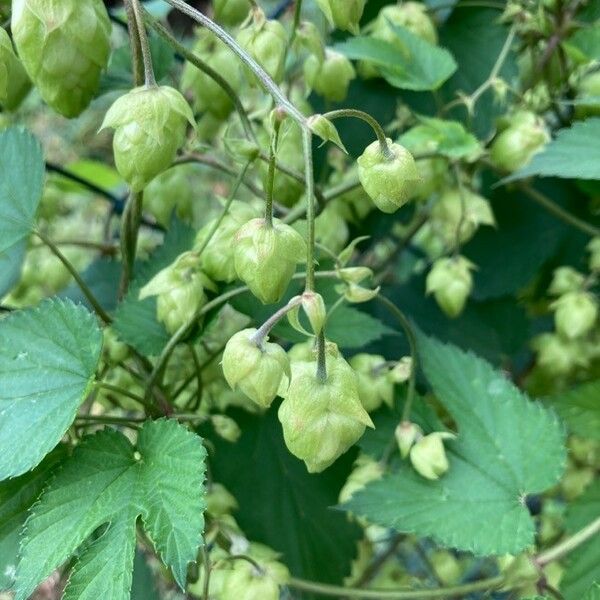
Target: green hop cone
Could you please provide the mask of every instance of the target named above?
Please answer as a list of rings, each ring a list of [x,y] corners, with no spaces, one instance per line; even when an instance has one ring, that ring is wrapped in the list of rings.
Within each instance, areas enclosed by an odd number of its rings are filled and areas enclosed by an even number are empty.
[[[231,27],[238,25],[248,16],[251,8],[251,4],[250,0],[214,0],[213,3],[214,19],[218,22]]]
[[[276,83],[282,82],[284,72],[284,65],[287,42],[287,35],[283,26],[279,21],[267,19],[262,11],[259,9],[254,11],[254,16],[250,24],[240,30],[237,39],[239,45],[255,59],[265,70]],[[250,75],[252,81],[255,75]]]
[[[453,439],[457,436],[447,432],[435,432],[424,436],[417,440],[410,450],[410,460],[415,470],[423,477],[432,480],[438,479],[448,470],[449,466],[443,442],[444,439]]]
[[[77,117],[89,104],[98,90],[101,72],[106,67],[110,52],[110,22],[104,3],[100,0],[63,0],[59,1],[37,0],[13,0],[11,25],[15,44],[26,71],[44,99],[54,110],[67,117]]]
[[[176,89],[166,86],[143,86],[132,90],[115,101],[106,114],[101,130],[108,127],[115,129],[113,148],[116,166],[119,172],[130,185],[133,191],[140,191],[154,178],[171,166],[178,149],[182,146],[185,140],[187,124],[195,125],[192,111],[185,99]]]
[[[554,270],[551,284],[548,290],[549,294],[556,296],[561,296],[569,292],[577,291],[583,288],[585,281],[585,276],[571,267],[563,266]]]
[[[347,96],[350,83],[357,75],[349,59],[342,54],[330,49],[326,49],[323,61],[316,55],[311,55],[305,60],[303,68],[305,80],[308,87],[327,100],[334,102],[342,102]]]
[[[362,405],[359,397],[357,380],[354,371],[342,357],[327,353],[326,358],[327,377],[323,382],[317,375],[317,361],[304,361],[292,362],[292,374],[290,383],[278,413],[279,419],[282,423],[285,442],[290,452],[305,462],[309,472],[314,473],[323,471],[352,446],[363,434],[366,426],[373,427],[373,423]]]
[[[316,0],[319,7],[327,18],[331,25],[343,30],[349,31],[355,34],[359,33],[359,22],[362,16],[364,9],[367,0]]]
[[[402,146],[387,139],[391,155],[387,157],[382,150],[379,141],[375,141],[366,148],[361,156],[357,159],[359,179],[363,187],[378,208],[384,213],[393,213],[409,201],[414,193],[415,187],[421,180],[413,156]]]
[[[537,363],[545,372],[555,374],[560,376],[567,375],[579,367],[586,367],[589,361],[585,354],[584,349],[578,340],[570,340],[554,333],[545,333],[536,337],[532,342],[532,346],[537,354]]]
[[[490,158],[495,166],[503,171],[512,172],[517,170],[529,163],[534,154],[538,153],[550,139],[549,134],[541,120],[534,113],[525,112],[516,115],[511,125],[498,134],[491,147]]]
[[[432,44],[437,44],[438,38],[436,28],[434,23],[428,14],[426,5],[422,3],[409,1],[383,7],[374,22],[368,26],[369,31],[375,38],[384,40],[394,44],[401,45],[391,25],[404,27],[417,36]]]
[[[367,412],[371,412],[377,409],[384,403],[390,407],[393,407],[394,393],[394,384],[387,378],[388,369],[385,358],[378,355],[372,355],[365,353],[360,353],[353,356],[349,361],[350,366],[356,371],[357,378],[359,397],[364,408]]]
[[[12,43],[8,34],[3,28],[0,28],[0,105],[6,110],[13,110],[18,107],[31,88],[31,83],[21,63],[14,52]]]
[[[440,258],[435,261],[426,279],[426,294],[433,294],[440,308],[450,317],[457,317],[463,310],[467,299],[472,289],[473,283],[471,271],[475,266],[467,259],[459,255],[458,257]]]
[[[265,304],[277,302],[281,299],[287,288],[298,264],[304,261],[306,257],[306,244],[303,238],[296,230],[275,218],[271,226],[262,217],[250,221],[240,228],[234,238],[234,262],[237,275],[250,288],[251,292]]]
[[[588,292],[582,291],[575,291],[566,293],[553,302],[552,307],[555,311],[555,323],[557,331],[563,336],[569,339],[573,339],[578,338],[588,333],[595,325],[598,315],[598,304],[594,296]]]
[[[286,353],[279,345],[264,341],[260,342],[255,341],[257,330],[250,328],[241,331],[232,336],[227,343],[223,354],[222,363],[223,372],[226,380],[232,389],[239,389],[254,402],[263,408],[268,408],[276,396],[284,377],[290,378],[290,366],[289,359]]]

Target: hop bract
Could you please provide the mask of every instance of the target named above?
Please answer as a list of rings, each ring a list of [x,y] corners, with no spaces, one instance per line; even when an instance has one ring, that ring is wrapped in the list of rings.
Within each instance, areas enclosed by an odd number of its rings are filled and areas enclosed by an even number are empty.
[[[177,151],[184,143],[187,124],[195,125],[191,109],[181,94],[173,88],[166,86],[142,86],[134,89],[115,101],[106,114],[101,129],[108,127],[115,128],[113,143],[114,158],[118,171],[130,185],[133,191],[140,191],[155,177],[171,166]]]
[[[11,25],[15,44],[26,71],[38,89],[43,99],[55,110],[66,117],[76,117],[88,106],[98,89],[101,71],[106,67],[110,52],[110,22],[104,3],[100,0],[62,0],[56,3],[45,0],[13,0]]]
[[[419,2],[408,1],[389,5],[382,8],[374,22],[369,26],[370,32],[375,37],[395,44],[400,45],[398,38],[391,25],[395,25],[404,27],[412,33],[433,44],[437,44],[438,38],[435,26],[428,14],[426,5]]]
[[[20,104],[31,88],[31,83],[21,63],[14,52],[10,37],[4,29],[0,27],[0,106],[7,110],[14,110]]]
[[[316,0],[318,5],[321,9],[332,26],[358,34],[359,30],[359,22],[362,16],[366,2],[366,0]]]
[[[309,472],[319,472],[324,470],[353,445],[362,435],[366,426],[373,427],[372,421],[360,402],[356,374],[342,357],[328,354],[326,359],[327,375],[325,382],[317,377],[317,361],[304,361],[292,362],[292,372],[291,381],[284,400],[279,409],[278,416],[282,424],[285,442],[290,452],[305,462]]]
[[[360,353],[355,355],[350,359],[349,364],[356,372],[357,378],[359,397],[363,406],[367,412],[374,411],[384,403],[391,407],[393,405],[394,393],[394,385],[387,376],[388,369],[385,358],[379,355],[372,355],[365,353]]]
[[[254,339],[257,329],[246,329],[237,333],[228,341],[223,354],[222,364],[224,376],[228,383],[233,389],[237,388],[262,408],[268,408],[276,396],[284,376],[290,377],[290,368],[289,359],[286,353],[279,345],[264,341],[258,344]]]
[[[557,330],[560,334],[569,339],[581,337],[590,331],[596,322],[598,315],[598,305],[593,295],[584,291],[576,291],[564,294],[553,303],[552,307],[555,311],[555,322]]]
[[[463,310],[473,285],[471,270],[475,267],[467,258],[460,257],[441,258],[435,261],[426,279],[426,294],[433,293],[437,303],[448,316],[456,318]]]
[[[422,476],[428,479],[435,480],[444,474],[448,469],[449,465],[443,442],[444,439],[454,439],[455,435],[445,432],[435,432],[420,438],[412,447],[410,451],[410,461],[417,472]]]
[[[304,261],[306,256],[306,244],[303,238],[296,230],[275,218],[272,225],[260,218],[251,220],[239,229],[235,236],[234,262],[236,272],[239,278],[246,283],[254,295],[266,304],[276,302],[283,296],[295,271],[297,264]]]
[[[357,159],[359,179],[366,192],[381,211],[388,213],[394,212],[404,205],[414,194],[415,185],[421,180],[413,156],[402,145],[387,140],[391,154],[386,157],[378,140],[367,147],[361,156]]]
[[[303,67],[305,79],[307,86],[328,100],[334,102],[341,102],[346,98],[351,80],[356,77],[356,73],[349,59],[342,54],[327,48],[325,52],[325,57],[322,61],[317,55],[310,55],[306,60]]]
[[[406,458],[409,454],[411,449],[417,440],[421,438],[423,435],[422,429],[416,424],[409,421],[403,421],[395,428],[395,436],[400,452],[402,458]]]
[[[239,24],[246,18],[250,11],[251,5],[250,0],[214,0],[213,3],[214,18],[215,20],[228,26],[234,26]]]

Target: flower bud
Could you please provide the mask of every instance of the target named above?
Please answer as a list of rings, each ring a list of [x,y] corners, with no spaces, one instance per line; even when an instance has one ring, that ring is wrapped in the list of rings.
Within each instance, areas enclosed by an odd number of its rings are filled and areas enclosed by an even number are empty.
[[[325,142],[330,141],[337,145],[341,149],[345,152],[347,152],[336,128],[331,121],[319,113],[308,118],[307,124],[311,131],[318,136]]]
[[[548,290],[549,294],[556,296],[561,296],[566,293],[581,290],[584,284],[585,278],[583,275],[571,267],[563,266],[554,270],[551,284]]]
[[[7,32],[2,28],[0,28],[0,105],[6,110],[13,110],[18,107],[31,88],[31,83],[20,61],[15,54],[11,40]]]
[[[349,361],[350,366],[355,370],[357,376],[358,390],[360,400],[364,408],[367,412],[371,412],[377,409],[384,403],[391,407],[393,406],[394,396],[394,387],[392,382],[387,377],[388,369],[384,356],[372,355],[364,353],[360,353],[353,356]]]
[[[282,423],[285,442],[290,452],[305,462],[309,472],[313,473],[322,471],[329,466],[352,446],[362,435],[366,426],[373,427],[371,419],[360,403],[356,374],[343,358],[326,353],[326,380],[322,380],[317,375],[317,363],[313,361],[293,362],[290,384],[278,412],[279,419]]]
[[[214,289],[214,285],[201,271],[198,259],[190,252],[179,255],[176,261],[155,275],[140,291],[139,297],[141,300],[153,296],[157,296],[157,319],[162,322],[169,333],[174,333],[182,326],[190,322],[196,313],[207,301],[205,288]]]
[[[216,434],[225,440],[234,443],[238,440],[241,434],[241,429],[233,419],[224,415],[211,415],[210,419]]]
[[[289,360],[287,354],[279,345],[265,341],[257,343],[253,338],[258,330],[251,328],[240,331],[230,338],[224,350],[222,361],[223,372],[226,380],[232,389],[238,389],[262,408],[268,408],[276,396],[284,375],[289,378],[290,372]]]
[[[227,26],[232,27],[240,24],[248,15],[251,8],[251,4],[250,0],[214,0],[213,2],[214,20]]]
[[[529,163],[534,154],[540,151],[550,139],[549,135],[542,121],[533,113],[521,113],[512,124],[498,135],[491,146],[490,157],[493,164],[499,169],[510,172],[515,171]]]
[[[301,297],[301,306],[310,323],[314,334],[317,335],[321,332],[326,321],[327,313],[323,298],[320,294],[313,292],[304,292]],[[290,302],[294,302],[293,298]],[[289,316],[292,313],[288,313]]]
[[[587,292],[583,291],[567,292],[551,304],[551,306],[555,312],[555,323],[557,331],[566,338],[573,339],[583,336],[592,329],[596,321],[598,314],[598,305],[594,296]]]
[[[435,261],[426,279],[426,294],[433,293],[437,303],[448,316],[453,318],[458,316],[463,310],[473,285],[471,270],[475,268],[471,261],[461,256],[440,258]]]
[[[340,53],[330,49],[326,49],[324,59],[320,59],[317,55],[311,55],[305,60],[303,70],[306,83],[309,88],[329,101],[334,102],[342,102],[347,96],[350,82],[357,76],[351,62],[347,57]]]
[[[251,292],[265,304],[272,303],[279,301],[285,292],[298,264],[306,259],[306,244],[303,238],[296,230],[277,219],[273,219],[273,225],[268,224],[264,219],[253,219],[241,227],[236,234],[234,240],[234,262],[237,275],[250,288]]]
[[[587,248],[588,252],[590,253],[589,264],[590,271],[595,272],[600,271],[600,237],[595,237],[588,243]]]
[[[403,421],[395,428],[395,436],[400,452],[402,458],[406,458],[409,454],[411,449],[417,440],[423,437],[423,431],[418,425],[409,421]]]
[[[285,54],[287,43],[287,36],[284,28],[279,21],[266,19],[264,13],[259,9],[254,11],[254,17],[251,23],[240,30],[237,38],[238,44],[259,63],[275,82],[279,83],[283,79]],[[250,75],[253,81],[254,75]]]
[[[376,289],[369,289],[359,285],[351,283],[343,289],[344,298],[351,303],[362,303],[370,301],[378,295],[380,289],[379,285]]]
[[[257,211],[251,206],[243,202],[235,200],[231,203],[228,211],[208,244],[204,249],[201,255],[202,268],[210,278],[216,281],[223,281],[229,283],[236,279],[236,275],[234,263],[234,248],[233,239],[240,227],[257,216]],[[195,250],[200,248],[214,229],[217,219],[212,219],[197,234],[194,246]]]
[[[386,213],[394,212],[406,203],[412,197],[415,185],[421,180],[413,157],[404,147],[387,139],[388,145],[392,156],[386,156],[382,150],[379,141],[375,141],[367,147],[357,161],[359,179],[364,189],[379,209]]]
[[[420,475],[428,479],[436,480],[448,470],[449,466],[443,442],[444,439],[455,439],[456,436],[447,432],[435,432],[420,438],[412,447],[410,451],[410,459],[413,466]]]
[[[359,31],[359,22],[362,16],[366,2],[366,0],[316,0],[317,4],[328,20],[331,25],[343,30],[349,31],[356,35]]]
[[[88,106],[98,89],[101,71],[106,67],[110,52],[110,22],[104,3],[100,0],[62,0],[58,3],[45,0],[14,0],[12,4],[12,33],[18,53],[29,76],[38,89],[43,99],[55,110],[66,117],[76,117]]]
[[[414,367],[413,360],[411,356],[405,356],[400,359],[392,369],[388,372],[388,378],[394,383],[404,383],[410,378],[412,371]]]
[[[178,149],[184,144],[187,124],[195,125],[191,109],[181,94],[173,88],[167,86],[155,87],[142,86],[132,90],[115,101],[106,114],[101,129],[108,127],[115,128],[113,143],[114,156],[118,171],[131,186],[133,191],[140,191],[155,177],[168,168],[172,163]]]

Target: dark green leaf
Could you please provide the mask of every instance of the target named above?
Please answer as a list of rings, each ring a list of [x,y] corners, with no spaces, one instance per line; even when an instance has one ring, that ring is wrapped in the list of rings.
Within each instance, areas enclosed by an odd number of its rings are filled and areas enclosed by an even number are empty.
[[[600,440],[600,381],[596,380],[579,386],[569,391],[560,393],[547,399],[546,400],[566,423],[572,432],[583,437]]]

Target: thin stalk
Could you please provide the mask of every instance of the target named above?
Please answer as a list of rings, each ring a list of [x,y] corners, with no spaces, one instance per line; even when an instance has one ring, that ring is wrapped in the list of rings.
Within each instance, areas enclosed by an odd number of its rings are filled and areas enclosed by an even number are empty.
[[[577,532],[536,557],[535,563],[541,567],[543,567],[550,563],[562,558],[587,541],[599,533],[600,533],[600,516]]]
[[[108,324],[112,322],[112,318],[108,314],[101,305],[73,265],[69,261],[60,250],[56,244],[43,233],[39,230],[34,230],[34,234],[38,236],[44,244],[46,244],[52,252],[61,262],[73,277],[84,295],[96,313],[104,322]]]
[[[276,153],[278,144],[281,122],[279,118],[274,118],[273,129],[270,141],[269,149],[268,168],[266,188],[265,215],[265,221],[271,228],[273,223],[273,203],[274,185],[276,165]]]
[[[310,130],[306,129],[302,131],[303,143],[303,148],[305,168],[306,190],[308,239],[307,244],[307,273],[305,291],[314,291],[315,285],[315,244],[316,240],[315,225],[316,213],[314,189],[314,178],[312,148],[312,135]]]
[[[54,172],[72,181],[77,183],[91,191],[106,198],[114,204],[118,204],[122,199],[105,189],[100,187],[84,178],[60,166],[50,162],[46,162],[45,165],[47,171]]]
[[[292,310],[299,306],[302,301],[302,296],[297,296],[278,310],[265,321],[250,338],[258,347],[262,347],[262,345],[275,325]]]
[[[116,385],[110,384],[106,382],[102,381],[97,381],[96,384],[97,387],[125,396],[137,402],[146,408],[148,406],[142,397],[126,389]]]
[[[123,266],[119,289],[119,297],[123,298],[128,289],[129,283],[132,277],[136,254],[138,234],[141,220],[143,201],[143,192],[134,192],[132,191],[129,196],[125,205],[121,221],[120,241],[121,245],[122,262]]]
[[[324,328],[322,328],[317,336],[317,369],[316,374],[317,380],[322,383],[326,382],[327,378],[326,353],[326,343],[324,333]]]
[[[134,86],[138,87],[142,85],[144,81],[144,68],[141,45],[139,34],[139,30],[132,2],[132,0],[126,0],[124,2],[127,18],[127,26],[129,34],[132,57],[132,61],[134,81]]]
[[[149,42],[145,27],[142,8],[139,0],[130,0],[132,7],[138,32],[144,68],[144,81],[146,87],[152,87],[156,86],[156,81],[153,66]]]

